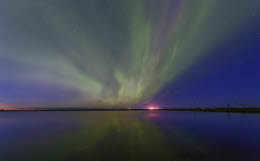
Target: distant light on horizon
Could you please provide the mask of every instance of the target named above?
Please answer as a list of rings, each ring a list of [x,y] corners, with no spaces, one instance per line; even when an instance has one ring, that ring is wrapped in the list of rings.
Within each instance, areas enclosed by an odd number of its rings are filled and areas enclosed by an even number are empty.
[[[162,109],[158,106],[151,105],[146,108],[149,110],[155,110]]]

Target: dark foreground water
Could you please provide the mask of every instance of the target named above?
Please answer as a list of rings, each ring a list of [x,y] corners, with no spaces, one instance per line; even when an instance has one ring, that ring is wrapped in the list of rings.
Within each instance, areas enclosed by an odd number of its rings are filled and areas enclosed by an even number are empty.
[[[0,161],[104,161],[167,161],[260,161],[260,114],[238,114],[216,113],[162,111],[98,111],[90,111],[82,112],[77,111],[73,112],[0,112]]]

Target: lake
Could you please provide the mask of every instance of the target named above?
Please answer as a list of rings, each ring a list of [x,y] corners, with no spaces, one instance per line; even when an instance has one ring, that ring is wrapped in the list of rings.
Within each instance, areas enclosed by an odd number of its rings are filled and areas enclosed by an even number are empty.
[[[183,161],[260,161],[260,114],[254,114],[226,113],[198,112],[156,111],[33,111],[27,112],[0,112],[0,161],[111,161]]]

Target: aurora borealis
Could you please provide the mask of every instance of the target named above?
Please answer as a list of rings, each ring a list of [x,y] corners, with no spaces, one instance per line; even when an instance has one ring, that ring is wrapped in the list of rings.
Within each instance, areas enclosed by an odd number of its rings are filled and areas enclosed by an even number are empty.
[[[5,106],[33,106],[37,107],[48,106],[69,106],[86,107],[90,106],[105,107],[129,106],[147,102],[160,92],[166,86],[173,83],[192,69],[194,65],[212,55],[219,55],[214,51],[245,29],[249,25],[256,22],[260,16],[260,0],[130,0],[25,0],[21,1],[9,0],[2,0],[0,4],[0,105]]]

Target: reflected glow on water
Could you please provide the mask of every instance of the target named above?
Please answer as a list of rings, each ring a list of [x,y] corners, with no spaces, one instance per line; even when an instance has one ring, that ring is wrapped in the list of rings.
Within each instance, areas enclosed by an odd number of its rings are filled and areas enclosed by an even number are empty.
[[[93,161],[104,160],[140,160],[185,161],[217,161],[221,160],[228,161],[256,161],[260,159],[259,153],[260,147],[260,142],[258,138],[260,133],[260,115],[254,114],[233,114],[229,115],[225,113],[174,112],[164,111],[119,111],[57,112],[45,112],[4,112],[0,113],[0,156],[3,161],[16,160],[26,161],[35,160],[39,161],[74,160],[89,160]]]

